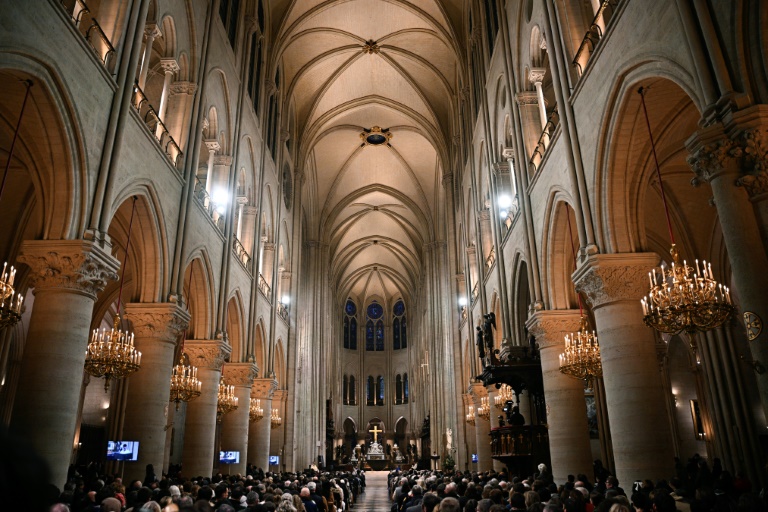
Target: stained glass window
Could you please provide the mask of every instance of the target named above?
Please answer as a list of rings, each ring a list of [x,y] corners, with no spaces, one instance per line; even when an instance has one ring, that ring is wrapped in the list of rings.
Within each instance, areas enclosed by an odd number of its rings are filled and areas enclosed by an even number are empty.
[[[406,319],[407,318],[403,317],[401,323],[401,348],[405,349],[406,347],[407,349],[407,336]]]
[[[384,351],[384,326],[383,321],[379,320],[376,324],[376,348],[375,346],[376,351]]]
[[[349,405],[348,392],[348,382],[347,375],[344,375],[343,378],[343,391],[342,389],[343,402],[345,405]]]
[[[372,320],[368,320],[366,327],[366,351],[374,351],[375,347],[374,346],[374,324]]]
[[[357,350],[357,325],[356,318],[353,317],[350,322],[350,331],[349,348],[352,350]]]
[[[405,313],[405,306],[403,300],[398,300],[394,306],[393,311],[395,318],[393,322],[393,348],[396,350],[404,348],[407,348],[406,320]]]
[[[406,372],[404,375],[403,381],[404,395],[404,403],[407,403],[409,398],[409,385],[408,376]],[[352,383],[354,382],[354,378],[353,376],[351,381]]]
[[[367,405],[373,405],[374,403],[375,391],[374,386],[375,386],[373,377],[369,376],[367,380],[367,388],[366,392],[367,396]]]
[[[348,316],[355,316],[356,312],[356,307],[353,301],[352,300],[348,300],[345,307],[345,311]]]
[[[393,322],[393,346],[394,350],[400,349],[400,321],[397,317]]]
[[[379,405],[383,405],[384,403],[384,377],[379,375],[378,380],[378,400],[377,404]]]
[[[350,338],[349,340],[350,335],[349,326],[350,328],[349,322],[349,318],[345,316],[343,323],[343,344],[344,348],[350,348]]]
[[[404,314],[405,308],[404,304],[402,300],[399,300],[395,305],[393,310],[396,317],[397,316],[401,316]]]
[[[349,381],[348,389],[349,395],[348,394],[349,400],[349,405],[356,405],[356,380],[354,376],[350,376]]]
[[[383,307],[376,302],[372,302],[368,307],[367,313],[369,318],[371,318],[375,320],[380,318],[383,314]]]
[[[402,403],[403,399],[403,387],[402,378],[400,374],[396,374],[396,404],[398,404]]]

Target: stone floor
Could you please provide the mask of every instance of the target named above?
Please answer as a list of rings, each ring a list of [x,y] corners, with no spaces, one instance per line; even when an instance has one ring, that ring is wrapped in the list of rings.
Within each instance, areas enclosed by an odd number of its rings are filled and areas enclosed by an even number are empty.
[[[388,471],[366,471],[365,475],[366,481],[366,485],[365,492],[360,495],[358,501],[354,507],[353,512],[389,512],[392,504],[388,495],[387,481]]]

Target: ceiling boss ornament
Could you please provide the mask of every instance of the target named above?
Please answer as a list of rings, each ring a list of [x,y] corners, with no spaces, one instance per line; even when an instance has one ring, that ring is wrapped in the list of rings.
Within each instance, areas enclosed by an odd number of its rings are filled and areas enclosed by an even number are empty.
[[[663,334],[673,335],[684,333],[688,335],[690,346],[695,349],[694,334],[700,331],[706,331],[722,325],[734,311],[728,287],[724,287],[714,279],[710,263],[696,259],[695,268],[688,266],[686,260],[680,261],[680,256],[676,246],[654,141],[644,99],[645,89],[641,86],[638,91],[650,139],[653,156],[671,244],[670,254],[672,258],[671,267],[655,269],[648,273],[650,289],[649,294],[641,300],[644,313],[643,323]]]
[[[386,145],[387,147],[391,147],[390,141],[393,136],[388,127],[384,129],[378,126],[374,126],[369,129],[365,129],[359,134],[361,141],[362,139],[361,147],[370,146],[377,146]]]

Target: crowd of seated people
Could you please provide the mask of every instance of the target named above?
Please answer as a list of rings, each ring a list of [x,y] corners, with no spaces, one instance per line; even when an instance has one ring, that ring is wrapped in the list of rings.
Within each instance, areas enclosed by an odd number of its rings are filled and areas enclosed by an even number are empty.
[[[628,493],[620,486],[620,482],[596,460],[593,478],[583,475],[568,475],[566,482],[555,482],[544,464],[539,465],[539,471],[532,475],[520,477],[503,472],[486,472],[392,471],[389,476],[389,495],[392,501],[391,512],[695,512],[768,512],[763,491],[755,492],[749,480],[739,473],[733,475],[722,468],[719,460],[715,459],[711,470],[706,460],[698,456],[691,457],[686,466],[677,461],[675,476],[667,480],[634,482]]]

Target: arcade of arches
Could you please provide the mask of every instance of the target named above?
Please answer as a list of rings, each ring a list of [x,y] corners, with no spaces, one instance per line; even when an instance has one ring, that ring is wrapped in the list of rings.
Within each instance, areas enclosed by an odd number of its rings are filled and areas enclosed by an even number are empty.
[[[0,191],[0,255],[18,269],[14,286],[25,298],[22,320],[0,333],[0,421],[48,460],[56,485],[63,485],[69,464],[105,459],[107,440],[139,441],[138,460],[111,467],[128,478],[141,478],[147,463],[164,469],[181,463],[185,475],[209,475],[219,468],[218,450],[241,452],[230,473],[244,472],[248,464],[297,471],[313,463],[344,465],[375,430],[393,464],[396,443],[408,464],[452,457],[459,469],[500,469],[505,460],[489,434],[498,427],[497,388],[476,379],[485,370],[474,339],[486,313],[496,314],[491,344],[501,355],[525,352],[540,363],[543,395],[523,390],[518,403],[526,425],[543,432],[554,479],[590,471],[597,458],[623,481],[673,476],[675,455],[684,460],[696,453],[764,484],[768,395],[768,288],[768,51],[768,1],[715,2],[644,0],[60,0],[29,2],[0,0],[6,21],[0,39],[0,157],[10,163]],[[640,300],[647,293],[650,268],[671,263],[665,206],[682,256],[710,262],[714,278],[730,288],[737,311],[724,326],[696,335],[694,349],[684,336],[662,337],[643,324]],[[83,372],[90,330],[111,326],[117,314],[142,353],[141,370],[108,386]],[[589,387],[558,372],[565,334],[578,329],[580,301],[601,343],[603,375]],[[176,408],[168,401],[171,371],[183,352],[200,373],[201,396]],[[217,419],[217,390],[222,377],[239,399],[239,409]],[[265,419],[249,422],[248,399],[258,399]],[[488,399],[491,413],[465,421]],[[657,179],[650,129],[663,181]],[[637,91],[644,87],[648,124]]]

